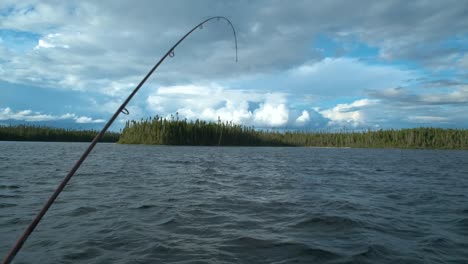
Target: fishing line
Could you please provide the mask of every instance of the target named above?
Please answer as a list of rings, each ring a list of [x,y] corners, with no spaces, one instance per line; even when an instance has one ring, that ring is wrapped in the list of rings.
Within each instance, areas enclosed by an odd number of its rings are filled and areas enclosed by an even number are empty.
[[[98,142],[120,114],[128,114],[129,112],[126,108],[126,106],[147,80],[159,66],[168,56],[173,58],[175,48],[193,32],[197,29],[203,29],[204,24],[212,20],[225,20],[232,29],[234,37],[236,54],[235,61],[238,62],[237,39],[236,32],[234,26],[228,18],[221,16],[216,16],[207,19],[198,24],[189,31],[170,48],[165,54],[153,67],[136,87],[122,104],[116,111],[100,132],[96,136],[82,155],[56,189],[41,210],[36,216],[16,242],[4,259],[2,263],[4,264],[8,264],[12,261],[35,228],[41,220],[63,189],[90,153]]]

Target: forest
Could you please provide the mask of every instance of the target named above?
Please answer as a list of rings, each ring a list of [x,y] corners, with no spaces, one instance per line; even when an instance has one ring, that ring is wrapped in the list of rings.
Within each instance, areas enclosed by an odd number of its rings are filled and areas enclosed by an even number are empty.
[[[228,122],[208,122],[200,120],[193,121],[174,119],[167,119],[158,116],[138,121],[128,121],[123,130],[118,143],[129,144],[181,145],[226,146],[299,146],[322,147],[346,147],[369,148],[394,148],[449,149],[468,149],[468,130],[458,129],[424,128],[418,128],[394,130],[360,131],[352,132],[348,131],[334,132],[324,131],[306,132],[308,131],[282,132],[270,130],[261,130]]]
[[[360,131],[340,131],[336,132],[324,131],[291,131],[281,132],[273,130],[261,130],[246,126],[221,121],[215,122],[209,122],[201,120],[192,121],[175,119],[167,119],[158,116],[138,121],[127,121],[122,133],[114,132],[107,132],[100,142],[117,142],[123,144],[179,145],[206,146],[295,146],[328,147],[382,148],[460,149],[468,149],[468,130],[461,129],[417,128],[394,130]],[[90,130],[75,130],[28,125],[18,125],[14,126],[0,126],[0,141],[48,141],[71,142],[90,142],[97,135],[98,131]]]
[[[91,142],[98,133],[98,131],[90,130],[75,130],[29,125],[17,125],[15,126],[0,126],[0,141],[42,141],[65,142]],[[107,132],[99,142],[115,142],[119,140],[120,133],[111,132]]]

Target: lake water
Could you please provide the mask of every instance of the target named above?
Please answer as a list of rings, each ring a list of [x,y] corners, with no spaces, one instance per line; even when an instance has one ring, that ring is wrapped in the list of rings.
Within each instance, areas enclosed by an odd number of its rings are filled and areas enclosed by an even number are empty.
[[[430,150],[236,147],[181,147],[99,144],[52,207],[16,257],[15,263],[468,263],[468,151],[435,151]],[[86,147],[85,143],[0,142],[0,259],[6,253]]]

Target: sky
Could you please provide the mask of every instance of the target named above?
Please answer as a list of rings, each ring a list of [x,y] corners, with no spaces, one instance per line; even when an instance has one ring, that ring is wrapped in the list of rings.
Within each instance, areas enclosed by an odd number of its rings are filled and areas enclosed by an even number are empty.
[[[220,1],[216,0],[174,1],[53,1],[1,0],[0,5],[0,126],[23,123],[80,129],[100,129],[128,95],[152,67],[180,37],[202,20],[212,16],[224,16],[230,19],[236,29],[238,40],[238,62],[235,61],[235,47],[232,31],[227,22],[214,20],[195,32],[175,50],[175,56],[166,60],[128,105],[129,115],[121,115],[111,129],[118,132],[128,120],[160,116],[169,118],[177,114],[179,118],[227,121],[263,129],[320,130],[396,129],[419,127],[468,128],[468,0],[366,1],[329,0],[317,1]]]

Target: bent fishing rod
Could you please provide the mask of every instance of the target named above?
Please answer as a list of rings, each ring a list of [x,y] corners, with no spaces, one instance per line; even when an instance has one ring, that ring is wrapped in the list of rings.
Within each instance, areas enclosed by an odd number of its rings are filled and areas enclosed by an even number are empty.
[[[189,31],[170,48],[161,59],[157,62],[121,105],[102,129],[96,136],[82,155],[59,185],[43,207],[16,242],[6,256],[2,263],[7,264],[11,263],[14,258],[20,250],[25,242],[51,206],[67,184],[98,142],[120,114],[120,113],[127,114],[129,113],[126,106],[147,80],[167,57],[174,57],[174,49],[192,33],[198,28],[202,29],[204,24],[212,20],[223,20],[227,22],[232,29],[235,43],[236,63],[238,59],[237,54],[237,35],[234,26],[228,18],[221,16],[214,16],[216,17],[211,17],[199,23]]]

